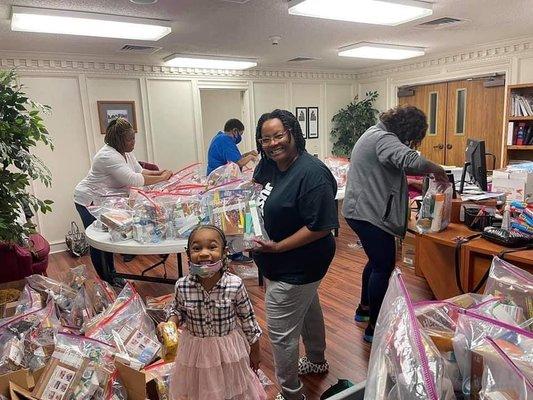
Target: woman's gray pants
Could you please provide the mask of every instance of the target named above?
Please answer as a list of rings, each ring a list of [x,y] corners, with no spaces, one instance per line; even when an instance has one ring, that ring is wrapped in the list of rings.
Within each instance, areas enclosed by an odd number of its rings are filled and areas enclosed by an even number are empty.
[[[272,346],[275,370],[278,382],[282,389],[283,396],[288,400],[300,400],[302,396],[301,392],[302,384],[298,377],[299,339],[302,336],[307,358],[314,363],[321,363],[325,361],[324,353],[326,346],[324,320],[317,290],[321,281],[300,285],[289,284],[284,282],[267,280],[265,301],[266,305],[267,324],[269,336]]]

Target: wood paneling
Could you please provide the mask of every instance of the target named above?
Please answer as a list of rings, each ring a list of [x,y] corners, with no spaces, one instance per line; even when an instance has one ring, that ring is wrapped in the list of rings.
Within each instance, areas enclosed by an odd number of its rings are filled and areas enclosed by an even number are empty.
[[[430,108],[430,93],[437,93],[436,131],[432,135],[429,130],[419,149],[423,156],[436,163],[441,164],[445,164],[446,122],[447,98],[447,83],[438,83],[418,86],[414,88],[415,92],[414,96],[404,97],[399,98],[399,104],[416,106],[424,112],[428,118],[429,124]]]
[[[496,166],[499,166],[502,142],[501,131],[503,124],[503,115],[505,94],[504,86],[492,87],[487,88],[483,86],[483,80],[463,80],[448,82],[448,104],[446,136],[447,153],[446,158],[446,164],[460,166],[464,164],[464,158],[467,139],[479,139],[485,141],[486,152],[494,154],[496,158]],[[456,121],[457,89],[466,89],[466,119],[464,136],[456,134]],[[492,169],[493,163],[491,158],[487,156],[487,168]]]
[[[365,254],[356,244],[356,237],[341,217],[341,226],[337,244],[337,251],[331,267],[320,288],[320,293],[327,333],[327,348],[326,355],[331,367],[328,374],[321,376],[309,376],[303,378],[304,392],[309,400],[318,400],[321,394],[340,378],[346,378],[355,383],[366,379],[367,367],[371,347],[362,340],[364,326],[356,325],[353,319],[354,310],[359,301],[362,270],[367,260]],[[266,330],[264,299],[264,289],[258,286],[256,279],[246,279],[245,283],[256,312],[259,323],[264,331],[261,341],[263,359],[261,368],[271,380],[275,382],[272,354]],[[90,259],[87,255],[79,259],[73,259],[66,253],[57,253],[50,256],[49,277],[56,278],[63,276],[70,267],[84,263],[90,265]],[[412,269],[402,267],[408,289],[414,300],[433,298],[425,279],[415,276]],[[158,260],[157,256],[139,256],[127,264],[123,263],[120,257],[116,255],[117,271],[139,273],[143,267]],[[174,288],[170,285],[136,282],[137,287],[142,296],[156,296],[172,292]],[[176,258],[172,255],[167,263],[170,277],[175,273]],[[271,400],[279,389],[277,383],[266,390]],[[157,270],[154,275],[161,276],[161,270]],[[300,352],[303,356],[303,345]]]
[[[429,93],[438,92],[437,125],[436,135],[427,134],[420,149],[422,154],[431,160],[440,164],[463,166],[467,138],[484,140],[486,145],[486,152],[496,155],[496,166],[500,165],[501,148],[502,144],[501,130],[503,125],[504,105],[505,94],[503,86],[486,88],[483,85],[483,80],[474,79],[416,86],[414,96],[399,98],[399,105],[407,104],[416,106],[425,112],[429,120]],[[457,110],[457,91],[461,89],[466,89],[466,112],[464,134],[456,134]],[[488,157],[487,162],[487,168],[492,169],[493,164],[492,159]]]

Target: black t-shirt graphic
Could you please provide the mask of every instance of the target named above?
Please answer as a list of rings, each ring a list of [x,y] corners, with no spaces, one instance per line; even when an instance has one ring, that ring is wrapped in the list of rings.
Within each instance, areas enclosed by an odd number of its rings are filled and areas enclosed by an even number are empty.
[[[254,171],[254,180],[264,187],[259,202],[263,210],[265,228],[271,240],[277,242],[289,237],[304,226],[313,231],[331,230],[339,227],[336,207],[334,199],[337,191],[337,184],[329,169],[317,158],[304,151],[287,171],[281,172],[273,161],[263,158]],[[304,284],[314,282],[324,277],[335,253],[335,242],[332,233],[316,241],[284,253],[254,253],[254,259],[262,273],[267,279],[286,282],[292,284]]]

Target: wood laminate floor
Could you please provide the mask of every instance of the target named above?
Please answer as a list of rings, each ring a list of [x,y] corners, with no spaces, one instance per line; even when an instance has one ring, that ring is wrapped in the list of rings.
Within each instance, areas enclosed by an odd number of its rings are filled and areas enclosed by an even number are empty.
[[[330,268],[319,289],[327,333],[327,358],[330,364],[329,374],[303,377],[304,392],[309,400],[319,399],[322,393],[340,378],[346,378],[355,383],[365,379],[371,347],[362,340],[364,326],[355,325],[353,318],[354,310],[359,301],[362,270],[367,260],[365,254],[356,244],[357,238],[341,217],[341,226],[337,243],[336,255]],[[269,399],[273,399],[278,391],[275,379],[271,349],[266,331],[264,300],[264,289],[258,285],[257,279],[246,279],[245,282],[255,309],[259,323],[266,333],[260,338],[263,359],[261,368],[275,384],[268,388]],[[76,259],[64,252],[51,255],[48,273],[51,278],[61,278],[70,267],[81,264],[92,265],[89,255]],[[409,291],[414,300],[429,299],[433,297],[425,279],[415,276],[412,269],[402,267]],[[138,273],[148,265],[158,261],[159,256],[139,256],[125,264],[119,255],[115,256],[117,272]],[[144,296],[159,296],[173,291],[173,286],[154,283],[136,282],[139,293]],[[171,255],[167,261],[168,276],[176,276],[176,255]],[[150,272],[154,276],[162,276],[162,267]]]

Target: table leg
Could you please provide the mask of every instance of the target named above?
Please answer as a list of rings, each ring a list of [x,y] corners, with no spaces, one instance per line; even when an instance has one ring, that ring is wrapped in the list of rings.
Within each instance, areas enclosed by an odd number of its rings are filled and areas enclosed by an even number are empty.
[[[178,278],[183,276],[183,267],[181,253],[177,253],[177,262],[178,274]]]
[[[339,202],[336,198],[335,202],[337,217],[339,213]],[[335,228],[334,231],[334,237],[338,237],[339,233],[339,228]]]

